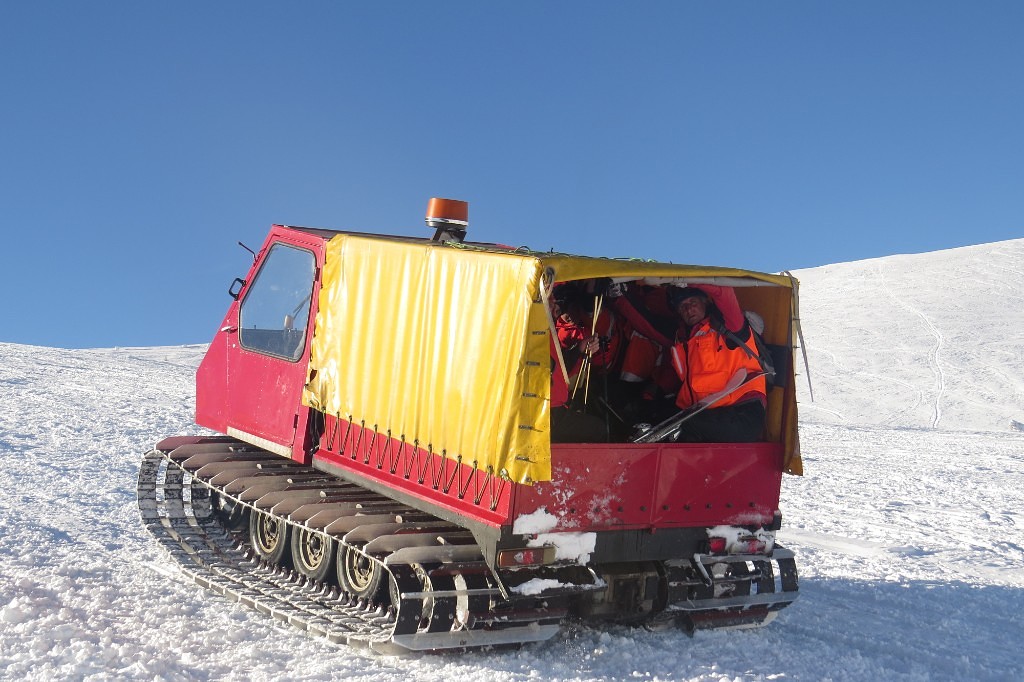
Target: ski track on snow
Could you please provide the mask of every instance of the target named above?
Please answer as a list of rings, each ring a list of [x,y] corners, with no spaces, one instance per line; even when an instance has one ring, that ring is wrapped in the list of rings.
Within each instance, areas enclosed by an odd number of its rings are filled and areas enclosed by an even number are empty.
[[[904,298],[896,295],[886,281],[883,264],[879,262],[877,268],[877,274],[886,294],[900,307],[906,310],[921,320],[935,340],[928,353],[928,364],[934,373],[935,381],[934,399],[932,401],[932,412],[931,427],[937,428],[941,419],[942,412],[941,405],[943,396],[946,390],[946,378],[940,363],[940,353],[945,343],[944,337],[928,316],[912,305]]]

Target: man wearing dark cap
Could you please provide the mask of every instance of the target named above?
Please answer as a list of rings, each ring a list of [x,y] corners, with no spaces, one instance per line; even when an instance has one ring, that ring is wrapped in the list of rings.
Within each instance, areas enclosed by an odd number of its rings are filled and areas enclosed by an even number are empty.
[[[672,349],[673,365],[682,382],[676,401],[676,407],[686,410],[723,392],[737,374],[743,379],[743,383],[683,423],[676,440],[682,442],[751,442],[760,440],[764,427],[767,385],[758,357],[757,346],[733,289],[729,287],[699,284],[683,288],[673,287],[669,290],[669,303],[681,320],[682,325]]]

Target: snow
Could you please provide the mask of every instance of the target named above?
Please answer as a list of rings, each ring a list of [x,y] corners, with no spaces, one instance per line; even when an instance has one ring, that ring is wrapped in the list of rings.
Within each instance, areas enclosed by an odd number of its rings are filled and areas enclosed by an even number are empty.
[[[737,554],[744,553],[748,545],[740,540],[753,538],[762,543],[767,551],[771,551],[775,542],[775,533],[761,529],[752,534],[744,528],[732,526],[718,526],[707,529],[708,538],[721,538],[725,540],[726,551],[731,554]]]
[[[558,519],[555,515],[551,514],[544,508],[540,508],[531,513],[518,516],[513,523],[513,533],[518,534],[533,534],[546,532],[556,527],[558,523]]]
[[[392,658],[328,644],[200,589],[184,579],[139,523],[134,493],[139,456],[162,436],[193,432],[193,372],[205,348],[198,346],[74,351],[0,343],[0,678],[15,680],[322,680],[706,680],[1014,680],[1024,678],[1024,656],[1018,648],[1024,610],[1024,320],[1024,239],[921,255],[898,256],[800,271],[803,325],[814,390],[813,404],[801,375],[801,438],[807,475],[783,478],[781,543],[797,552],[802,596],[770,625],[756,630],[701,632],[692,639],[677,631],[653,632],[621,626],[568,628],[554,640],[516,650]]]
[[[560,533],[542,533],[537,535],[527,543],[529,547],[554,547],[556,560],[569,560],[584,564],[588,562],[591,554],[594,550],[596,545],[596,533],[568,532]]]
[[[534,578],[522,584],[511,588],[510,591],[519,594],[535,596],[543,593],[548,590],[556,590],[563,587],[563,583],[553,579],[548,579]]]
[[[586,564],[596,545],[596,533],[567,532],[549,533],[558,523],[558,518],[542,507],[528,514],[521,515],[513,521],[513,533],[535,535],[528,543],[528,547],[554,547],[556,560],[570,560]],[[558,586],[557,581],[547,581],[533,580],[515,590],[525,594],[537,594],[548,586]]]

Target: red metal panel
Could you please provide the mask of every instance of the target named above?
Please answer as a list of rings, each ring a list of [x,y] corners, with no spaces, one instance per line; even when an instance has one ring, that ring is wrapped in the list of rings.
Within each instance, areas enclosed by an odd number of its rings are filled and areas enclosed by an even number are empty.
[[[749,444],[664,444],[659,447],[659,472],[656,484],[656,498],[653,506],[651,523],[652,527],[732,525],[757,525],[770,523],[778,507],[781,485],[782,445],[767,443]]]
[[[426,502],[491,525],[503,525],[508,522],[511,505],[511,492],[515,484],[485,471],[475,469],[457,458],[445,456],[347,421],[327,415],[320,448],[314,455],[314,460],[321,460],[350,471]]]
[[[781,446],[773,443],[749,444],[617,444],[555,445],[552,452],[553,478],[550,482],[517,487],[513,518],[533,512],[542,507],[559,521],[555,531],[587,531],[728,525],[757,525],[771,522],[778,505],[781,482]]]
[[[658,445],[590,444],[552,445],[552,480],[530,486],[521,486],[516,490],[515,517],[533,512],[542,507],[559,520],[557,530],[578,531],[608,528],[622,529],[648,527],[658,469]]]
[[[306,362],[291,362],[241,348],[236,340],[231,340],[232,347],[229,356],[229,373],[228,378],[230,411],[228,426],[288,447],[293,443],[306,368]]]
[[[195,420],[197,424],[225,434],[228,421],[228,335],[222,331],[217,331],[196,373],[196,411]],[[220,328],[227,326],[233,318],[237,323],[238,307],[237,302],[233,302]]]

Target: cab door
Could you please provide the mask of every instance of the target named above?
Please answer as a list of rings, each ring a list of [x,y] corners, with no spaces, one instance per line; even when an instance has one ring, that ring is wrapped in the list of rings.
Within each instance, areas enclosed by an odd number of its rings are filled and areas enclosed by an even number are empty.
[[[317,256],[312,245],[275,241],[266,252],[254,277],[240,301],[237,327],[233,331],[236,338],[228,354],[228,434],[285,456],[292,457],[308,362],[311,301],[314,295],[317,270]]]

